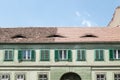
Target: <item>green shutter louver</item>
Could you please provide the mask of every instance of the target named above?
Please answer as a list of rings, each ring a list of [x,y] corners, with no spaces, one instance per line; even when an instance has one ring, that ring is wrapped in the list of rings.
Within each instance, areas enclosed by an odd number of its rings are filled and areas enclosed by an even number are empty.
[[[18,60],[21,61],[22,61],[22,50],[18,50]]]
[[[113,55],[114,51],[113,53],[114,50],[109,50],[109,60],[114,60]]]
[[[85,61],[86,59],[86,51],[84,50],[82,50],[82,61]]]
[[[55,50],[55,61],[59,61],[59,51],[57,50]]]
[[[104,54],[102,49],[100,52],[101,53],[100,56],[101,61],[104,61]]]
[[[35,61],[36,57],[36,55],[35,50],[32,50],[31,53],[31,61]]]
[[[68,50],[68,61],[72,62],[70,61],[72,61],[72,51],[70,50]]]

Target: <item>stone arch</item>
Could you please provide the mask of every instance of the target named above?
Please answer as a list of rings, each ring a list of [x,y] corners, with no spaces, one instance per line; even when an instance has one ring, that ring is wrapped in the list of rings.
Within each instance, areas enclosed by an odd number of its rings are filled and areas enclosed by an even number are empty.
[[[72,72],[68,72],[68,73],[63,74],[60,79],[61,80],[82,80],[80,76],[76,73]]]

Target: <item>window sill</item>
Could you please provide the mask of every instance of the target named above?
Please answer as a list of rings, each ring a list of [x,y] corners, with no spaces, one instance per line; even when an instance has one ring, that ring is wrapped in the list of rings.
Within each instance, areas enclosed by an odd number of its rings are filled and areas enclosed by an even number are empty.
[[[110,61],[120,61],[120,59],[110,59]]]
[[[79,61],[87,61],[85,60],[76,60]]]
[[[63,61],[63,62],[67,61],[68,62],[72,62],[72,60],[54,60],[57,62]]]
[[[95,60],[96,61],[105,61],[103,59],[97,60],[99,59]]]
[[[35,62],[35,60],[18,60],[19,62],[23,62],[21,61],[26,62]]]
[[[14,61],[12,60],[3,60],[6,61]]]
[[[42,61],[51,61],[49,60],[39,60]]]

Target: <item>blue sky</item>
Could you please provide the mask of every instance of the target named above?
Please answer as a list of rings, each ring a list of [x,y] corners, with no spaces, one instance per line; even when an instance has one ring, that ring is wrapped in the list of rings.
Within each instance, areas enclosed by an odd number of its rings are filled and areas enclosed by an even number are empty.
[[[120,0],[0,0],[0,27],[41,27],[39,26],[46,27],[60,27],[58,26],[67,27],[81,27],[102,26],[106,26],[110,21],[113,15],[115,8],[119,6],[120,4]]]

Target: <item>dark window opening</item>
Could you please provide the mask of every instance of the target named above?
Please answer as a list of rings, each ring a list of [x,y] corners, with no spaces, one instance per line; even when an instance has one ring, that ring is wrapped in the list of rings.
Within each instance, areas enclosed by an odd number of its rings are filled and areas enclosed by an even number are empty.
[[[96,38],[98,37],[92,34],[87,34],[83,36],[80,37],[82,38],[87,37],[91,37]]]
[[[16,35],[10,38],[25,38],[27,37],[20,34],[19,34],[17,35]]]
[[[55,37],[66,38],[64,36],[58,35],[51,35],[46,37],[50,38]]]

